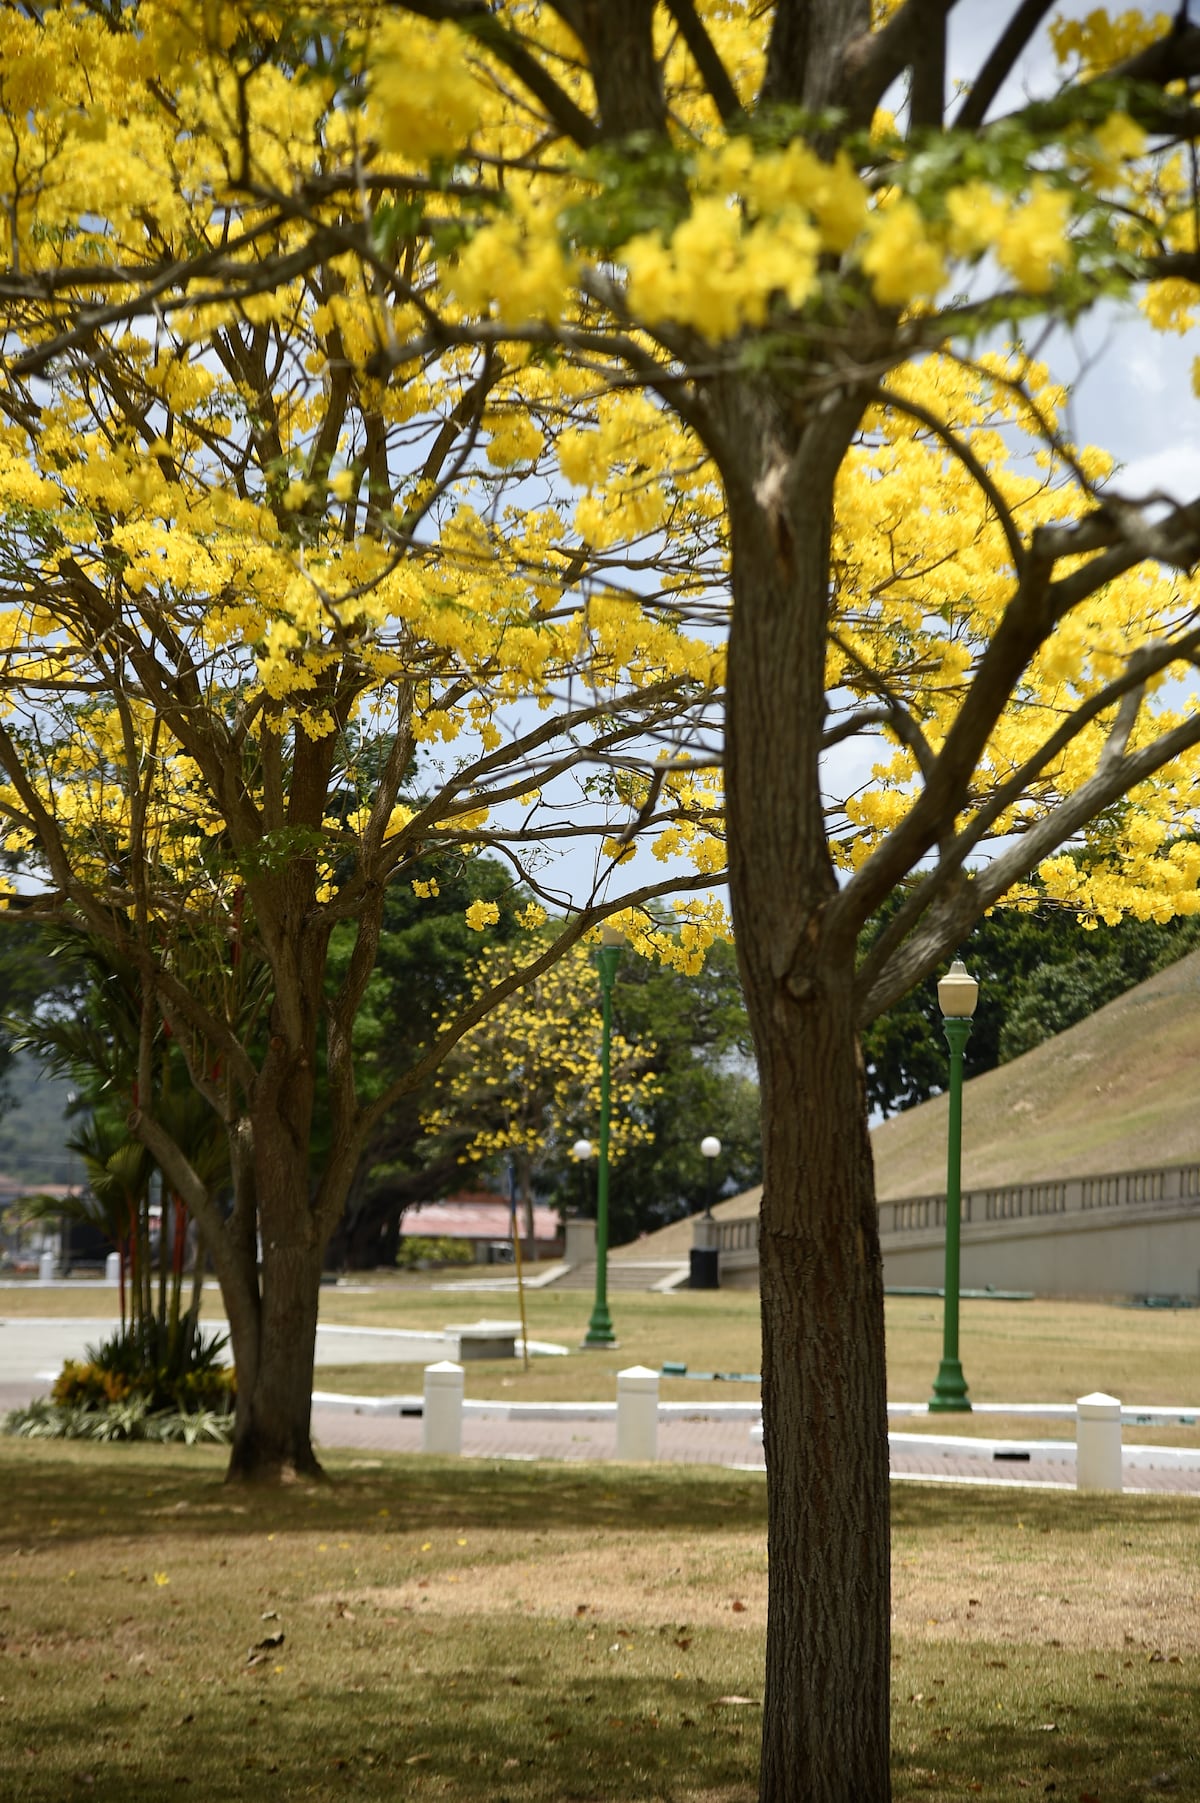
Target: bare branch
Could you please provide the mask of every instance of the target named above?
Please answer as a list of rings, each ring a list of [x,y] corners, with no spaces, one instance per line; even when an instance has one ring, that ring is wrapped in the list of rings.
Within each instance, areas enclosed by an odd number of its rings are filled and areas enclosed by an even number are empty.
[[[1022,0],[986,60],[953,122],[954,129],[975,130],[982,124],[990,106],[1044,17],[1053,7],[1055,0]]]
[[[510,31],[485,0],[404,0],[404,10],[434,21],[455,23],[501,61],[540,103],[550,119],[564,135],[583,150],[599,142],[600,132],[596,124],[549,75],[519,36]]]
[[[668,9],[674,18],[699,72],[723,122],[727,125],[743,111],[738,95],[703,21],[698,15],[692,0],[667,0]]]

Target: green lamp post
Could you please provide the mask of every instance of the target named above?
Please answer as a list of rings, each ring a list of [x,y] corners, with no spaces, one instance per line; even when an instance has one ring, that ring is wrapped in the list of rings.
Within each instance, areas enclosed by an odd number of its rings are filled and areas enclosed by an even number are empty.
[[[962,1091],[964,1047],[970,1034],[978,996],[978,982],[969,975],[960,959],[953,962],[950,971],[938,982],[938,998],[950,1054],[943,1353],[928,1406],[930,1412],[970,1412],[972,1408],[959,1357],[959,1325]]]
[[[605,925],[601,930],[601,943],[593,953],[600,980],[602,1017],[601,1062],[601,1089],[597,1157],[596,1275],[594,1305],[583,1344],[584,1349],[611,1348],[617,1345],[607,1301],[609,1131],[611,1107],[611,1068],[612,996],[623,940],[618,929]]]

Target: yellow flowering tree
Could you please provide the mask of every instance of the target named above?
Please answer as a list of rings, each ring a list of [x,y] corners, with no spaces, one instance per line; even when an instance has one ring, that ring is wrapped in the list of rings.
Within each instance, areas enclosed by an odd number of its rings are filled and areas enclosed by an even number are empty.
[[[223,1287],[240,1382],[231,1472],[250,1477],[316,1469],[308,1432],[321,1259],[371,1131],[511,989],[538,977],[599,920],[687,886],[677,867],[624,869],[638,842],[672,832],[701,849],[692,883],[706,888],[721,821],[711,784],[676,756],[678,738],[702,740],[721,655],[646,589],[635,601],[578,540],[546,480],[544,442],[515,407],[516,360],[432,344],[400,378],[378,359],[402,320],[336,222],[313,238],[294,204],[235,200],[238,157],[272,188],[334,171],[353,150],[355,118],[338,108],[339,80],[281,44],[245,87],[236,11],[168,4],[115,13],[83,6],[0,15],[0,98],[8,134],[0,164],[7,270],[0,436],[0,801],[7,851],[42,895],[21,912],[64,921],[119,949],[139,973],[143,1016],[134,1125],[200,1224]],[[570,853],[578,904],[553,943],[529,933],[527,953],[424,1036],[410,1066],[366,1100],[356,1081],[352,1028],[374,966],[388,885],[431,899],[448,858],[469,866],[485,847],[507,860],[513,893],[469,901],[465,924],[484,941],[504,909],[564,895],[555,853]],[[234,1206],[224,1211],[155,1110],[149,1061],[164,1022],[230,1140]],[[132,326],[105,302],[110,276],[138,262],[143,282],[176,267],[153,314]],[[666,956],[690,960],[721,922],[680,902],[687,943],[644,922]],[[388,252],[415,267],[428,257],[430,228],[399,210],[386,229]],[[327,1153],[315,1178],[309,1169],[318,1081]],[[76,257],[90,270],[83,287],[59,278]],[[330,940],[351,933],[331,977]],[[42,359],[64,327],[72,345]]]
[[[459,1162],[476,1165],[511,1161],[527,1237],[533,1236],[534,1177],[541,1167],[580,1137],[595,1139],[600,1106],[600,1059],[597,979],[589,946],[579,944],[488,1014],[461,1038],[439,1071],[435,1084],[435,1105],[424,1119],[425,1132],[439,1141],[457,1144]],[[654,1138],[648,1121],[659,1085],[653,1067],[656,1048],[652,1041],[630,1044],[618,1030],[611,1034],[611,1099],[610,1156],[616,1162],[634,1146]],[[522,963],[507,947],[487,950],[477,966],[473,999],[498,988]]]
[[[86,563],[74,542],[14,556],[13,588],[32,612],[13,656],[54,653],[57,596],[151,580],[189,541],[129,536],[128,508],[174,454],[161,414],[105,383],[165,330],[193,384],[225,368],[205,350],[235,318],[251,353],[211,421],[197,402],[198,462],[211,471],[233,435],[270,475],[269,507],[232,459],[218,508],[256,507],[286,547],[285,580],[254,574],[278,540],[257,523],[238,533],[249,550],[210,615],[262,661],[265,693],[300,730],[298,770],[328,744],[326,688],[346,631],[388,583],[401,621],[414,565],[435,564],[442,619],[457,620],[455,570],[485,570],[495,685],[506,697],[545,624],[602,647],[645,700],[661,634],[690,636],[694,704],[649,762],[599,757],[595,781],[616,815],[602,854],[619,866],[639,830],[717,874],[724,788],[734,921],[762,1079],[765,1175],[761,1244],[771,1584],[760,1791],[765,1803],[888,1798],[888,1491],[882,1278],[858,1034],[861,1024],[937,968],[970,923],[1032,873],[1085,914],[1181,912],[1197,906],[1192,814],[1200,715],[1179,689],[1200,648],[1192,570],[1200,551],[1200,507],[1124,493],[1108,459],[1071,441],[1060,384],[1021,344],[1026,326],[1139,292],[1149,328],[1188,330],[1200,284],[1196,180],[1198,28],[1135,11],[1052,25],[1048,95],[1008,104],[1004,88],[1050,9],[1034,0],[991,8],[994,41],[978,66],[947,79],[948,0],[497,0],[409,0],[324,6],[319,31],[289,7],[144,0],[97,23],[81,8],[3,26],[27,36],[2,62],[12,149],[3,304],[11,517],[101,520]],[[305,381],[368,397],[349,464],[303,406]],[[104,457],[124,456],[122,504],[88,472],[64,508],[58,466],[71,468],[102,393]],[[125,707],[193,762],[191,688],[171,711],[130,685]],[[407,444],[430,414],[425,391],[443,396],[424,465],[415,449],[377,507],[379,430]],[[424,651],[413,664],[415,713],[434,735],[478,692],[431,690]],[[854,953],[863,922],[908,878],[905,900],[860,966]],[[547,725],[574,693],[574,664],[537,694]],[[726,678],[722,774],[713,771],[709,699]],[[263,418],[261,368],[280,371],[287,419]],[[203,685],[229,651],[205,639],[184,674]],[[90,86],[71,85],[71,32],[88,33]],[[329,571],[328,493],[346,506],[336,572]],[[66,630],[91,647],[102,609]],[[299,357],[273,361],[283,319]],[[145,660],[144,640],[126,627],[122,657]],[[490,691],[471,726],[497,727]]]

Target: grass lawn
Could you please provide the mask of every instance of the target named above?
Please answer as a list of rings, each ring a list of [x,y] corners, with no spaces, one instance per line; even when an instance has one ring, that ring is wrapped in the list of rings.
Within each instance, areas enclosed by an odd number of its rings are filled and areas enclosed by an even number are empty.
[[[449,1799],[451,1803],[749,1803],[754,1790],[765,1607],[765,1493],[760,1478],[703,1470],[340,1459],[331,1485],[264,1494],[224,1489],[216,1451],[0,1441],[0,1794],[16,1803],[255,1799]],[[894,1738],[897,1797],[1012,1799],[1018,1792],[1111,1799],[1200,1794],[1200,1722],[1194,1705],[1200,1649],[1200,1510],[1196,1501],[906,1486],[895,1490]]]
[[[1080,1395],[1103,1389],[1127,1402],[1200,1407],[1200,1310],[1156,1311],[1113,1304],[1045,1299],[1019,1303],[966,1300],[961,1305],[961,1355],[972,1398],[980,1402],[1072,1402]],[[535,1400],[614,1399],[616,1372],[637,1362],[658,1369],[666,1361],[684,1362],[690,1370],[758,1372],[760,1359],[758,1296],[752,1291],[617,1292],[609,1300],[620,1344],[617,1351],[581,1352],[592,1299],[582,1292],[549,1289],[527,1292],[529,1337],[568,1346],[571,1357],[533,1359],[528,1374],[511,1361],[471,1363],[467,1375],[468,1395]],[[516,1296],[504,1293],[461,1293],[433,1290],[427,1280],[385,1277],[368,1288],[330,1288],[321,1293],[321,1319],[329,1325],[431,1329],[483,1317],[517,1320]],[[934,1298],[892,1297],[887,1302],[889,1396],[896,1400],[926,1400],[941,1352],[941,1303]],[[99,1285],[80,1284],[77,1288],[0,1290],[0,1318],[58,1313],[90,1316],[116,1311],[115,1294]],[[317,1368],[317,1387],[361,1395],[420,1391],[421,1365],[365,1362]],[[757,1385],[664,1379],[661,1394],[665,1400],[756,1400]],[[1010,1426],[968,1416],[929,1421],[930,1430],[1005,1433]],[[1166,1431],[1169,1444],[1197,1443],[1200,1431],[1181,1428]],[[1027,1430],[1051,1438],[1059,1431],[1044,1422]],[[1128,1429],[1127,1439],[1153,1439],[1153,1431]],[[209,1290],[205,1310],[219,1312],[219,1295]]]

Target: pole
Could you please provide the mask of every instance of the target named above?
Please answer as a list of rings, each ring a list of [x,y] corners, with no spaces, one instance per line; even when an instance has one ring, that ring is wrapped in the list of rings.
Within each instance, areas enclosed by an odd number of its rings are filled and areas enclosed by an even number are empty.
[[[600,980],[602,1020],[601,1061],[601,1087],[597,1161],[596,1275],[594,1305],[583,1344],[584,1348],[604,1348],[617,1346],[607,1300],[609,1134],[611,1103],[610,1064],[611,1060],[612,994],[621,948],[613,944],[601,944],[595,950],[595,960]]]
[[[508,1161],[508,1171],[510,1191],[510,1221],[513,1246],[523,1350],[523,1369],[526,1374],[529,1368],[528,1342],[520,1233],[518,1221],[518,1206],[517,1179],[515,1158],[510,1157]]]
[[[959,1358],[959,1309],[960,1263],[962,1097],[964,1048],[973,1026],[969,1016],[945,1017],[942,1024],[950,1050],[949,1106],[945,1257],[943,1354],[928,1406],[930,1412],[970,1412],[972,1407]]]

